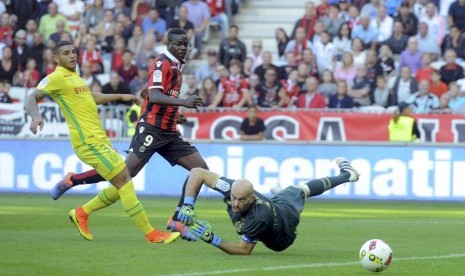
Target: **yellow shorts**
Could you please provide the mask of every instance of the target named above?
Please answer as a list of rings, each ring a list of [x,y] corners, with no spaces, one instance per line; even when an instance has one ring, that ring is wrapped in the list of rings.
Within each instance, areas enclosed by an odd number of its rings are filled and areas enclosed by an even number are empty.
[[[94,168],[100,175],[108,181],[112,179],[124,169],[126,165],[125,162],[118,152],[114,148],[109,140],[104,140],[102,141],[98,141],[91,143],[83,144],[75,149],[76,154],[80,160]]]

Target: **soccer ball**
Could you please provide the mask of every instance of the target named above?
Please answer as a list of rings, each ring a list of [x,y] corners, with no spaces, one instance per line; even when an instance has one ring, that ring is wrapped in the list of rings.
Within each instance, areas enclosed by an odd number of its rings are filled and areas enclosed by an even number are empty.
[[[373,239],[366,242],[361,248],[359,254],[359,258],[361,263],[363,267],[369,271],[374,272],[380,272],[385,270],[389,265],[392,259],[393,254],[392,250],[388,244],[382,240],[378,239]]]

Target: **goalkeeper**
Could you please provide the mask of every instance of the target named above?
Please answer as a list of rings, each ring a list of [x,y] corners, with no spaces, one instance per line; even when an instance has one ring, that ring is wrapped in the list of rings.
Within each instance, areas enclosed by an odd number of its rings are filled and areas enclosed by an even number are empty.
[[[304,184],[289,187],[277,193],[274,197],[270,199],[253,190],[253,184],[246,179],[234,180],[222,177],[215,173],[199,168],[195,168],[191,170],[186,187],[186,191],[183,205],[178,216],[179,220],[190,227],[193,233],[202,240],[215,246],[227,253],[232,254],[249,255],[258,241],[264,242],[265,246],[275,251],[283,251],[293,243],[296,237],[296,230],[305,202],[305,198],[320,195],[325,191],[347,182],[356,182],[360,176],[345,157],[337,157],[336,162],[341,171],[338,176],[312,180]],[[203,183],[224,195],[227,211],[238,234],[243,236],[240,243],[231,243],[223,240],[212,232],[212,228],[206,220],[197,220],[194,208],[195,198]]]

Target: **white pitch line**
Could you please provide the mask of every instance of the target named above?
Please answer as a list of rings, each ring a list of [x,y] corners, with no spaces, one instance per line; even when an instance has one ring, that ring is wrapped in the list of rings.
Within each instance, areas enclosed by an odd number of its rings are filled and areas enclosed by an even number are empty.
[[[227,270],[219,270],[199,272],[176,274],[166,274],[160,276],[187,276],[210,275],[218,275],[228,273],[239,273],[261,271],[271,271],[292,269],[305,268],[327,267],[344,266],[348,266],[357,265],[361,263],[357,261],[352,261],[350,262],[340,262],[320,263],[304,264],[300,264],[281,266],[276,266],[256,268],[233,269]],[[443,259],[458,258],[465,257],[465,253],[461,253],[459,254],[454,254],[434,256],[410,257],[394,258],[393,262],[401,261],[424,260],[439,259]]]

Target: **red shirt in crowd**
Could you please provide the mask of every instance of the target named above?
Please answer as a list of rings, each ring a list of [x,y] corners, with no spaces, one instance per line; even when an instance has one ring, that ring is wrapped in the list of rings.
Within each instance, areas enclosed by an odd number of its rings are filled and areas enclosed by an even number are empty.
[[[222,107],[232,107],[237,104],[243,99],[245,90],[249,89],[246,79],[241,76],[236,78],[231,76],[222,79],[219,85],[219,89],[218,89],[220,93],[225,93],[223,94]]]
[[[298,96],[297,105],[298,108],[326,108],[325,97],[318,93],[313,93],[313,97],[309,102],[307,99],[307,93],[303,93]]]
[[[416,74],[416,78],[419,83],[422,80],[428,80],[431,84],[432,78],[431,80],[431,75],[432,73],[435,69],[431,67],[426,67],[428,68],[423,68],[418,70]]]
[[[205,1],[209,7],[211,16],[215,16],[221,13],[225,13],[225,0],[205,0]]]
[[[126,82],[127,86],[138,74],[138,67],[134,65],[131,65],[127,71],[124,67],[124,64],[117,69],[117,71],[118,73],[122,79],[125,84]]]

